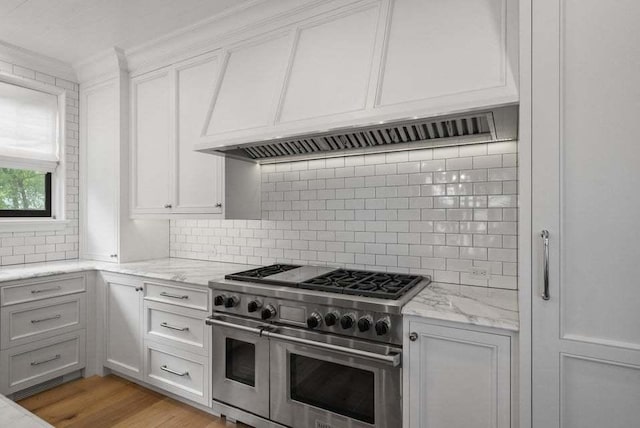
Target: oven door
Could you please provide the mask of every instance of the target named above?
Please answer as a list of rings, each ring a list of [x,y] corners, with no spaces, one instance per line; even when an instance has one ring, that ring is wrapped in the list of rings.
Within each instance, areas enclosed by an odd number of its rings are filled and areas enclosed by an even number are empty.
[[[401,426],[401,387],[400,350],[383,345],[377,345],[349,339],[328,336],[320,334],[283,328],[269,334],[271,351],[271,419],[279,423],[296,428],[396,428]]]
[[[220,314],[215,314],[206,323],[213,326],[212,355],[212,398],[216,400],[236,407],[265,418],[269,418],[269,343],[267,338],[255,333],[260,331],[260,323]]]

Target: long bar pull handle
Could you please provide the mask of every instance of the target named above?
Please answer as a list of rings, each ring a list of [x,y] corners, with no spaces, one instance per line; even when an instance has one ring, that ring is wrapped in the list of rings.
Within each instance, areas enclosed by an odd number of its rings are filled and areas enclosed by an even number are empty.
[[[548,230],[542,230],[541,237],[543,240],[543,292],[541,296],[543,300],[550,300],[549,281],[549,234]]]
[[[53,316],[44,318],[31,320],[31,323],[34,324],[52,320],[56,320],[61,318],[61,315],[59,314]]]
[[[32,366],[36,366],[50,362],[57,360],[61,358],[61,356],[60,354],[56,354],[55,356],[44,360],[38,361],[34,361],[29,364]]]
[[[189,299],[189,296],[187,295],[178,295],[165,292],[161,292],[160,295],[160,296],[165,297],[176,299],[184,300]]]
[[[188,376],[189,374],[189,372],[188,371],[180,372],[174,370],[165,365],[161,366],[160,369],[164,371],[181,377]]]
[[[54,287],[39,289],[37,289],[31,290],[31,294],[36,294],[45,292],[49,292],[61,290],[63,288],[60,286],[54,286]]]
[[[189,331],[189,327],[179,327],[173,326],[165,322],[163,322],[159,325],[162,327],[173,330],[180,331]]]

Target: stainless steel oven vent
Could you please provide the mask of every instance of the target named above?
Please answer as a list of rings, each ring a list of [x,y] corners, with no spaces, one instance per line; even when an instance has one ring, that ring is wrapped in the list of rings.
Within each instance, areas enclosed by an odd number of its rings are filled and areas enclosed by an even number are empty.
[[[282,162],[298,159],[305,159],[366,153],[418,149],[422,148],[513,140],[517,137],[517,106],[509,106],[488,111],[474,112],[451,116],[408,120],[397,122],[372,125],[362,127],[344,128],[325,132],[244,144],[237,146],[221,148],[216,150],[231,156],[252,160],[262,163]]]

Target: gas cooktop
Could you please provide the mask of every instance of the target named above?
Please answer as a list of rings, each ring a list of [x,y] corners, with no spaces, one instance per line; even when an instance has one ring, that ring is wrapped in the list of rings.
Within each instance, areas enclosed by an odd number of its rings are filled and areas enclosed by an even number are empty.
[[[309,266],[276,264],[227,275],[225,279],[297,288],[384,299],[396,300],[425,279],[430,282],[430,278],[416,275],[382,272],[377,272]]]

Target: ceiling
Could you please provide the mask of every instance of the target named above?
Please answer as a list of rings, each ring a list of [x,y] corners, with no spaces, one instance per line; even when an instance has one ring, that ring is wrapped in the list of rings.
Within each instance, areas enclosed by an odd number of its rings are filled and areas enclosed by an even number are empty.
[[[233,7],[238,7],[251,0],[0,0],[0,40],[7,43],[51,57],[67,63],[73,63],[115,46],[125,50],[211,17]]]

